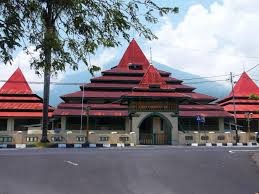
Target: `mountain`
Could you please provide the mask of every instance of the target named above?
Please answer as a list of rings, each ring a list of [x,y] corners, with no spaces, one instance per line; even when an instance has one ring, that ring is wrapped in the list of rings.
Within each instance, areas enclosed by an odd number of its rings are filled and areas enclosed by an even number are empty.
[[[158,63],[155,62],[154,65],[159,69],[170,72],[171,73],[171,77],[174,77],[180,80],[181,80],[185,81],[182,83],[184,84],[195,87],[196,88],[195,92],[197,92],[205,94],[216,97],[216,98],[220,99],[228,95],[230,91],[231,87],[229,83],[229,87],[225,85],[218,82],[213,81],[213,79],[211,80],[203,78],[200,76],[193,74],[192,74],[170,67],[169,66]]]
[[[154,66],[162,70],[167,71],[172,73],[171,76],[181,80],[186,79],[194,78],[196,79],[194,80],[187,80],[183,82],[183,84],[188,83],[185,85],[189,85],[198,88],[194,91],[205,94],[219,98],[223,98],[224,97],[228,94],[230,89],[224,85],[217,82],[207,82],[210,80],[202,78],[199,76],[175,69],[166,65],[154,62]],[[79,85],[54,85],[51,90],[50,97],[50,103],[52,106],[56,106],[62,101],[60,97],[62,95],[74,92],[79,91]],[[71,83],[71,82],[76,83],[88,83],[92,77],[90,73],[86,71],[82,72],[80,72],[76,73],[76,72],[63,79],[62,82]],[[104,66],[103,70],[105,70],[109,69],[114,66],[115,62],[115,60]],[[95,75],[100,77],[101,73],[102,72],[100,72]],[[42,93],[38,95],[42,96]]]

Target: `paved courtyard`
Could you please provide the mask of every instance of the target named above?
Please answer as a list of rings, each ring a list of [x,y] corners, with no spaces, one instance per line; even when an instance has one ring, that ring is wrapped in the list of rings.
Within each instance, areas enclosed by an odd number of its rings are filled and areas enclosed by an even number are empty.
[[[259,166],[255,163],[259,158],[259,148],[203,148],[159,146],[143,146],[145,147],[129,148],[69,149],[35,149],[13,150],[0,150],[0,194],[87,194],[197,194],[254,194],[259,191]]]

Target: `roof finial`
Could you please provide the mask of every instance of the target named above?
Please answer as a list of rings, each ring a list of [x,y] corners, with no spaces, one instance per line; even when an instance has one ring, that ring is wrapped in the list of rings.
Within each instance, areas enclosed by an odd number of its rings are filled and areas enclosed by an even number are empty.
[[[151,45],[149,49],[150,51],[150,63],[152,66],[152,49]]]
[[[245,65],[243,63],[243,72],[245,72]]]

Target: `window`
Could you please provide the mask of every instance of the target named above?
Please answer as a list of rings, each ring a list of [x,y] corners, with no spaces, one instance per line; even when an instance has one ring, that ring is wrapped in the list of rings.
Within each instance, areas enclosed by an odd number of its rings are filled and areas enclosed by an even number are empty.
[[[85,142],[86,141],[86,137],[84,136],[77,136],[76,139],[76,141],[81,142]]]
[[[41,123],[40,119],[15,119],[14,130],[17,131],[26,131],[27,129],[27,127],[25,126],[39,124]]]
[[[125,118],[115,117],[102,117],[100,118],[95,118],[93,122],[94,122],[93,130],[124,130],[125,128]]]
[[[52,136],[51,139],[51,141],[55,142],[59,142],[63,141],[63,137],[61,136]]]
[[[0,131],[6,131],[7,129],[7,119],[0,119]]]
[[[217,139],[221,141],[225,140],[225,136],[221,135],[222,136],[218,136]]]
[[[66,122],[66,130],[80,130],[81,128],[81,117],[79,116],[75,117],[67,117]],[[82,130],[86,130],[87,124],[87,120],[85,115],[83,115],[82,122]],[[89,120],[89,125],[91,121],[90,122],[90,117]]]
[[[27,137],[26,140],[28,142],[38,142],[38,137]]]
[[[119,137],[119,141],[124,142],[125,142],[129,141],[129,137],[125,137],[121,136],[123,137]]]
[[[160,88],[160,84],[151,84],[150,83],[149,88],[154,89],[159,89]]]
[[[101,136],[100,138],[99,136],[99,141],[109,141],[109,137],[105,136]]]
[[[209,140],[209,136],[201,136],[201,140]]]
[[[142,70],[143,68],[143,66],[139,64],[129,64],[129,69],[132,70]]]
[[[193,136],[185,136],[185,140],[190,141],[194,140],[193,139]]]
[[[0,137],[0,142],[12,142],[12,137],[8,136],[4,136]]]

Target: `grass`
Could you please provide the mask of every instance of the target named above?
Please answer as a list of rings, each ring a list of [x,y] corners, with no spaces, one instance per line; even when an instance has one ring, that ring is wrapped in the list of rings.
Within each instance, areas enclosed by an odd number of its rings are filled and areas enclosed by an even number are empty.
[[[50,142],[46,143],[38,142],[33,144],[32,143],[32,147],[46,148],[50,148],[55,147],[56,144],[52,143],[48,143]]]

